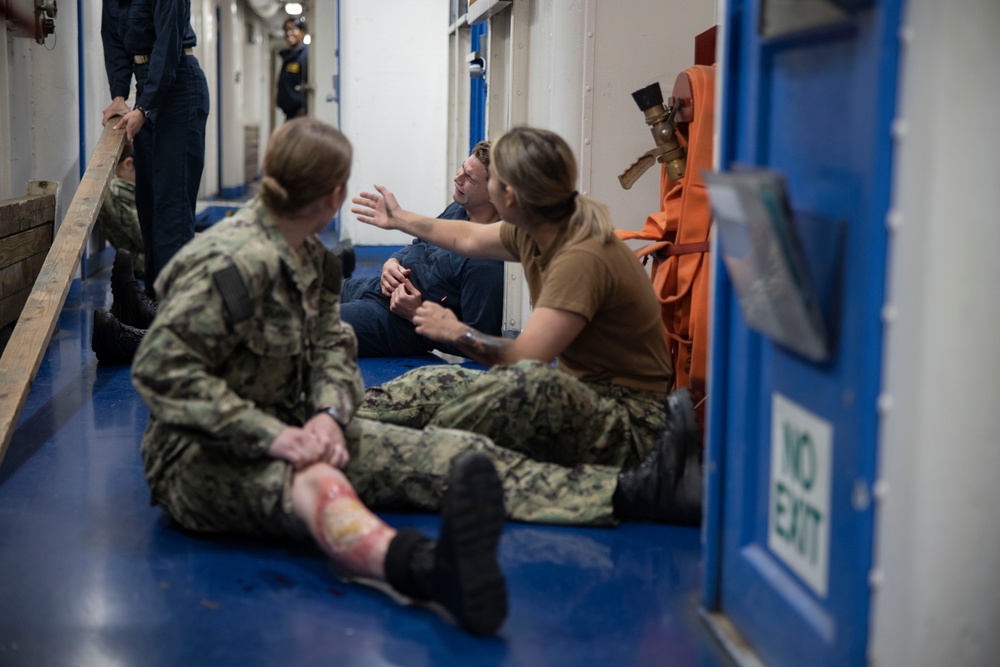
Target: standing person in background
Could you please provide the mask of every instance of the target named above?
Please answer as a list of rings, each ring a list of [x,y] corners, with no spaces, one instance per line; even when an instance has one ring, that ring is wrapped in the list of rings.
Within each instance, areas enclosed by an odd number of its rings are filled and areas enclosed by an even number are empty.
[[[150,291],[160,271],[179,249],[194,236],[195,207],[204,164],[206,123],[209,111],[209,95],[205,75],[193,54],[196,38],[190,22],[190,0],[104,0],[101,33],[112,102],[103,112],[103,124],[115,116],[123,116],[114,129],[125,128],[128,141],[133,144],[136,175],[135,200],[144,245],[146,289]],[[133,76],[136,82],[135,104],[130,111],[125,101],[129,96]]]
[[[303,41],[307,28],[305,20],[302,16],[286,19],[283,25],[286,41],[289,48],[281,51],[282,67],[278,79],[276,105],[283,111],[287,120],[306,115],[305,97],[303,87],[308,81],[307,71],[308,67],[309,47]]]

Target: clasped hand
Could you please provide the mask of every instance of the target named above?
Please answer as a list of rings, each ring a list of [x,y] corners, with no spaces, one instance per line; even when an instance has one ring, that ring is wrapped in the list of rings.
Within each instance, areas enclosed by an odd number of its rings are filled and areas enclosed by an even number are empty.
[[[390,300],[390,312],[409,321],[413,321],[414,316],[422,302],[422,297],[421,292],[414,287],[410,281],[406,280],[393,291]]]
[[[398,287],[406,282],[411,270],[401,266],[399,262],[394,258],[390,258],[384,264],[382,270],[380,283],[382,294],[390,298],[392,294]]]
[[[416,310],[412,319],[417,333],[435,341],[449,343],[454,342],[468,327],[458,320],[454,312],[432,301],[424,301]]]
[[[336,468],[342,468],[349,462],[350,458],[343,432],[338,424],[326,413],[318,413],[302,427],[286,426],[268,447],[268,454],[274,458],[289,461],[297,470],[319,462],[324,462]]]

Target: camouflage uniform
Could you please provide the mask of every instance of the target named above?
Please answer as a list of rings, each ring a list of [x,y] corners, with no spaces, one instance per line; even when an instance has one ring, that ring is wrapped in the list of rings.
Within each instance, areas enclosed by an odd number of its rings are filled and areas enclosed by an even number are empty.
[[[135,202],[135,181],[114,177],[110,183],[108,192],[104,199],[95,225],[110,245],[117,249],[124,249],[131,252],[138,277],[142,278],[142,267],[144,267],[143,242],[139,225]]]
[[[493,461],[503,487],[505,509],[509,518],[520,521],[561,524],[613,525],[616,521],[613,515],[612,500],[620,468],[616,466],[579,464],[572,467],[537,461],[522,453],[493,444],[490,439],[482,435],[430,426],[420,431],[355,417],[346,431],[352,460],[344,470],[363,501],[371,507],[388,509],[403,508],[431,511],[439,511],[451,460],[461,453],[472,450],[481,452]],[[422,434],[418,439],[409,434]]]
[[[257,200],[185,246],[163,270],[154,285],[161,298],[158,313],[137,351],[132,370],[133,383],[149,407],[150,417],[141,447],[153,503],[162,505],[181,524],[194,530],[276,534],[301,534],[304,528],[292,514],[290,486],[293,470],[288,463],[270,458],[265,451],[286,425],[303,425],[320,407],[331,406],[349,419],[361,395],[362,386],[356,364],[354,334],[338,321],[339,261],[313,236],[297,251],[288,246],[268,209]]]
[[[584,383],[549,365],[534,361],[522,361],[510,366],[499,366],[483,372],[452,365],[419,367],[381,386],[369,388],[356,417],[420,429],[462,429],[493,438],[474,446],[492,459],[503,482],[507,512],[512,519],[550,523],[606,525],[615,523],[611,501],[621,467],[635,465],[647,455],[665,425],[664,398],[660,393],[600,383]],[[445,463],[460,452],[441,443],[426,451],[393,443],[357,452],[347,472],[354,482],[357,469],[380,470],[391,478],[374,489],[355,482],[367,502],[404,499],[408,501],[432,497],[427,477],[440,482],[447,470]]]
[[[142,456],[152,503],[161,505],[178,523],[191,530],[295,537],[306,535],[306,528],[294,514],[291,501],[292,465],[266,455],[268,446],[286,425],[302,425],[322,406],[333,406],[346,420],[362,397],[362,383],[356,364],[356,342],[351,328],[338,320],[340,263],[313,237],[297,252],[288,247],[269,212],[258,201],[253,203],[187,245],[168,263],[155,285],[162,297],[158,314],[141,343],[132,368],[132,381],[149,407],[150,417],[142,442]],[[355,418],[345,431],[352,462],[345,470],[363,500],[373,506],[439,510],[451,458],[470,449],[486,451],[496,463],[504,481],[509,514],[526,521],[609,522],[615,470],[604,484],[584,467],[573,469],[532,462],[521,454],[494,446],[488,438],[471,433],[431,427],[422,431]]]
[[[536,460],[568,465],[583,463],[621,467],[634,465],[643,460],[665,426],[664,396],[657,392],[603,383],[581,381],[549,364],[527,360],[508,366],[497,366],[483,372],[452,365],[420,367],[378,387],[369,388],[357,416],[413,428],[436,427],[466,430],[486,435],[499,446],[521,452]]]

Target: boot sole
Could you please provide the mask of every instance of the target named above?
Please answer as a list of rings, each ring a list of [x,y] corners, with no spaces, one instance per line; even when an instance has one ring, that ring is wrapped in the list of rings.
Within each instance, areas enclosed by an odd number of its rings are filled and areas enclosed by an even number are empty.
[[[677,463],[682,467],[682,472],[675,481],[674,490],[674,497],[677,504],[676,515],[671,523],[677,525],[700,526],[702,515],[703,489],[703,473],[699,455],[701,444],[698,437],[697,421],[695,417],[693,402],[688,391],[682,389],[674,392],[683,420],[683,432],[685,436],[680,448],[680,459]]]
[[[469,454],[456,459],[449,476],[449,489],[444,507],[441,534],[438,545],[439,559],[445,555],[445,561],[436,563],[436,589],[444,594],[439,601],[453,614],[462,627],[477,635],[494,634],[506,618],[508,605],[505,581],[497,560],[496,551],[505,521],[502,486],[492,463],[481,454]]]

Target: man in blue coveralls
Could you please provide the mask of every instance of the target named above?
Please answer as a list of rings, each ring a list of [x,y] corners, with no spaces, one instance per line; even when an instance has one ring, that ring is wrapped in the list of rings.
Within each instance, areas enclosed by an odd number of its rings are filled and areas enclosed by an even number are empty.
[[[495,260],[471,259],[418,239],[385,261],[380,277],[345,280],[341,302],[341,320],[353,325],[358,341],[359,357],[406,356],[424,354],[436,348],[454,355],[464,355],[453,347],[437,343],[416,333],[412,320],[413,313],[423,300],[432,300],[455,312],[459,320],[490,335],[501,336],[503,297],[503,263]],[[489,143],[482,141],[477,144],[454,177],[453,202],[437,218],[444,219],[469,220],[471,224],[484,224],[499,221],[499,215],[490,200],[487,188],[490,158]]]
[[[282,65],[277,84],[277,105],[289,120],[306,114],[305,99],[302,88],[308,81],[307,73],[309,48],[303,41],[307,28],[304,17],[287,18],[283,25],[286,41],[289,48],[281,51]]]
[[[194,236],[195,207],[204,164],[206,123],[209,111],[209,95],[205,75],[193,54],[196,38],[190,22],[190,0],[104,0],[101,31],[112,102],[103,112],[103,125],[113,116],[123,116],[114,129],[123,127],[133,147],[136,176],[136,204],[145,252],[145,282],[150,293],[158,273],[178,250]],[[135,104],[130,111],[125,101],[129,96],[133,75],[136,82]]]

